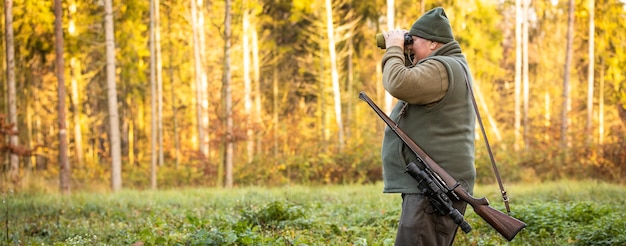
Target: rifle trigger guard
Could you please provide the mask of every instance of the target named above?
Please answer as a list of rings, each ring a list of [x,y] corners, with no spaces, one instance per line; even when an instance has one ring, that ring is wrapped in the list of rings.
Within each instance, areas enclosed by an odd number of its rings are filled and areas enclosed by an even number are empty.
[[[455,185],[447,190],[450,191],[448,192],[452,191],[457,188],[460,184],[461,183],[457,181]]]
[[[455,185],[451,188],[448,188],[448,189],[447,193],[451,194],[456,200],[461,200],[459,196],[454,192],[454,188],[455,189],[461,184],[457,181]]]

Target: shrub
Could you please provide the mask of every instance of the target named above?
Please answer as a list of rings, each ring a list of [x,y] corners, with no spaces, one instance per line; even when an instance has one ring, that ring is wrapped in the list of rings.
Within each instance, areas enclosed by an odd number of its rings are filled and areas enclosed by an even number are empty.
[[[247,224],[251,224],[253,226],[258,226],[264,229],[281,229],[288,225],[296,225],[301,227],[306,226],[306,223],[302,223],[301,219],[304,219],[306,213],[302,207],[287,202],[279,201],[273,201],[256,211],[246,210],[242,211],[242,217],[241,221]]]

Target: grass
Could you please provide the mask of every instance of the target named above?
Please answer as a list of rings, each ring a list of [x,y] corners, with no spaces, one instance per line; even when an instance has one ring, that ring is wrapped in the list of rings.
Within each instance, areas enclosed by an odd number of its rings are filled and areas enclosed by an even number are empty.
[[[270,188],[258,187],[235,188],[231,190],[207,188],[154,191],[125,190],[117,193],[77,193],[70,196],[55,194],[2,194],[3,206],[0,210],[0,245],[377,245],[392,245],[399,213],[400,195],[381,194],[381,184],[369,185],[323,186],[316,187],[292,186]],[[465,218],[474,228],[469,234],[458,232],[455,245],[626,245],[625,187],[591,181],[562,181],[553,183],[507,185],[513,216],[529,224],[509,243],[469,208]],[[505,211],[496,186],[479,186],[475,190],[476,197],[486,196],[494,208]]]

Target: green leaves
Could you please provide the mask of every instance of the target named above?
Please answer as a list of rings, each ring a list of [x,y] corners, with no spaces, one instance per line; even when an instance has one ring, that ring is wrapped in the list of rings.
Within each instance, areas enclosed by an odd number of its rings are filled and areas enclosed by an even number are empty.
[[[287,186],[276,188],[196,189],[161,191],[138,191],[126,190],[113,194],[81,194],[69,196],[39,194],[19,195],[7,197],[9,205],[0,211],[0,222],[9,224],[8,238],[5,230],[0,230],[0,239],[27,245],[199,245],[393,245],[399,214],[400,195],[381,194],[381,184],[368,185],[321,186],[317,187]],[[623,201],[626,191],[623,186],[569,181],[532,185],[509,185],[509,194],[515,197],[512,202],[513,216],[528,224],[512,242],[508,242],[470,209],[466,213],[466,219],[474,229],[468,234],[457,232],[456,245],[562,245],[626,245],[626,205]],[[498,188],[478,186],[476,190],[477,197],[485,193],[496,209],[504,211],[494,195],[487,192]]]
[[[304,218],[305,212],[302,207],[280,201],[274,201],[266,205],[262,208],[256,211],[244,210],[242,216],[242,220],[255,226],[259,226],[265,229],[283,229],[288,224],[294,224],[288,222]]]

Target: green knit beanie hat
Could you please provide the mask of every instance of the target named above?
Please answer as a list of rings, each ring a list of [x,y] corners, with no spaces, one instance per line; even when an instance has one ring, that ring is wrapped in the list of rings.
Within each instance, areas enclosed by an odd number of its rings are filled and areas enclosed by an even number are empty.
[[[452,31],[449,21],[445,13],[443,8],[438,7],[429,11],[422,16],[417,20],[415,22],[409,31],[409,35],[414,36],[433,41],[436,41],[444,44],[453,41],[454,37]]]

